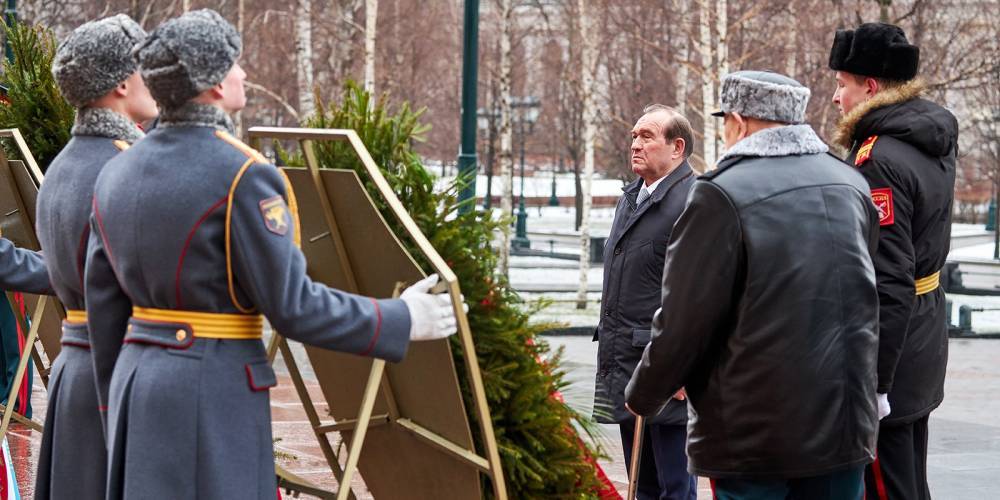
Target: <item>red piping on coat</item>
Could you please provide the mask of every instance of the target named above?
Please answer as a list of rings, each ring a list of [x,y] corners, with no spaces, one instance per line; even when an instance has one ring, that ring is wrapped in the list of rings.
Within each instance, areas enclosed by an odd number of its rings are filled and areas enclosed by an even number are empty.
[[[377,316],[377,321],[375,331],[373,336],[368,346],[365,351],[361,353],[362,356],[366,356],[370,354],[374,349],[378,340],[382,323],[382,316],[378,302],[378,301],[372,298],[368,298],[373,302]]]
[[[271,385],[265,386],[257,386],[254,380],[252,372],[250,368],[250,364],[245,364],[245,370],[247,374],[248,382],[249,386],[253,391],[258,392],[265,391],[272,387],[275,387],[276,383]]]
[[[193,238],[197,230],[213,211],[227,201],[228,195],[223,197],[210,207],[197,221],[191,229],[187,237],[181,252],[175,274],[175,294],[176,306],[179,310],[183,307],[181,289],[181,279],[183,264],[186,254]]]

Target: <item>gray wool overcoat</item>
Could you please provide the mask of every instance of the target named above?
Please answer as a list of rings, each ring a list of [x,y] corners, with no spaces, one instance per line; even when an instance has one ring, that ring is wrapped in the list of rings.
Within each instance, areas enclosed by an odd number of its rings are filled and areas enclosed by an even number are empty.
[[[89,219],[95,181],[105,164],[142,134],[136,125],[123,116],[107,110],[84,109],[80,112],[70,141],[49,166],[37,200],[37,234],[46,258],[52,285],[64,306],[69,309],[85,310],[84,283],[84,266],[89,236]],[[106,474],[106,450],[86,323],[66,321],[63,325],[62,347],[53,364],[48,387],[48,404],[36,479],[35,498],[39,500],[69,498],[85,500],[104,499]]]
[[[295,243],[298,227],[292,195],[281,172],[258,153],[230,136],[231,122],[217,107],[192,104],[162,115],[156,130],[108,163],[96,184],[86,276],[86,290],[99,395],[108,405],[108,499],[197,498],[275,499],[276,491],[268,389],[277,383],[261,340],[205,338],[188,322],[150,321],[132,317],[134,307],[189,312],[264,315],[276,331],[291,339],[330,349],[398,361],[405,355],[409,340],[410,321],[407,306],[400,299],[378,300],[333,290],[307,278],[305,258]]]

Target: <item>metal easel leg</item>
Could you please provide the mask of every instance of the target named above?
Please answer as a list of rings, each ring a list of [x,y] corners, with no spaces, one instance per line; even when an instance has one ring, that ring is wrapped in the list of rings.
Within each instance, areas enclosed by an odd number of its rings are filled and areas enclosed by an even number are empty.
[[[381,384],[386,362],[376,358],[373,362],[362,400],[357,423],[351,441],[347,462],[344,469],[343,479],[338,490],[337,500],[345,500],[350,490],[350,481],[356,469],[373,410]]]
[[[318,430],[322,423],[302,378],[296,361],[286,339],[275,332],[269,345],[269,350],[272,343],[281,353],[283,358],[306,414],[321,450],[336,479],[342,484],[344,475],[340,468],[336,453],[333,449],[326,435]],[[356,499],[348,487],[349,500]]]

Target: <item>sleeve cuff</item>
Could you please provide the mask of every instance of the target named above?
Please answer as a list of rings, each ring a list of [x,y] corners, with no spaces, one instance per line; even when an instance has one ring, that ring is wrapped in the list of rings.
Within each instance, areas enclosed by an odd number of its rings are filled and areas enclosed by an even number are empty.
[[[393,362],[400,362],[405,356],[410,340],[410,332],[411,324],[409,311],[404,301],[397,299],[384,299],[374,301],[381,315],[381,324],[379,328],[378,337],[372,350],[370,356]]]

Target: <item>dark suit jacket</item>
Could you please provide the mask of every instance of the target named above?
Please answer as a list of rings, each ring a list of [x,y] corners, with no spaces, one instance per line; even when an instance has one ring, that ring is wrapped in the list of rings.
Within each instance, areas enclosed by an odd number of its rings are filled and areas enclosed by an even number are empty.
[[[647,200],[637,207],[636,199],[644,180],[638,179],[625,187],[618,203],[610,235],[606,242],[601,317],[595,336],[599,342],[595,397],[595,417],[602,423],[624,422],[631,417],[624,407],[624,390],[649,340],[653,314],[660,305],[662,275],[667,244],[674,224],[684,209],[689,190],[695,179],[689,164],[685,161],[666,177]],[[686,402],[675,401],[648,422],[662,424],[682,424],[686,422]]]

